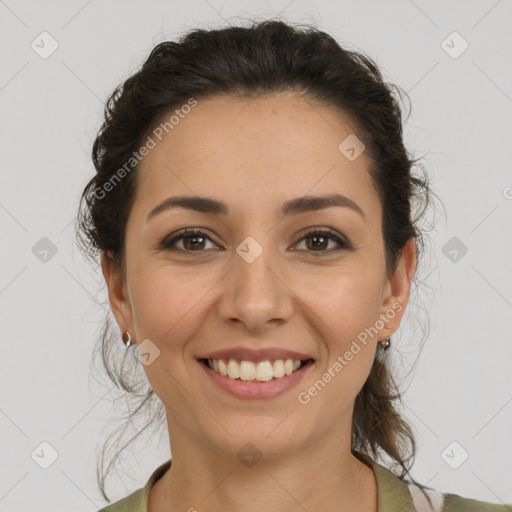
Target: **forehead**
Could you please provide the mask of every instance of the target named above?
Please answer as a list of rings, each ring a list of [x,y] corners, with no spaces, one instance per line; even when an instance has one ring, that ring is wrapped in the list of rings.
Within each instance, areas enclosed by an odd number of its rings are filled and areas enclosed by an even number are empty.
[[[198,101],[188,114],[183,114],[160,140],[154,137],[156,145],[144,158],[139,166],[137,182],[138,205],[144,204],[148,212],[152,205],[174,193],[178,194],[215,196],[243,207],[251,197],[254,205],[261,204],[264,195],[267,201],[314,194],[338,192],[363,201],[375,199],[376,195],[368,170],[369,160],[365,152],[354,160],[349,160],[338,147],[346,138],[357,136],[355,124],[349,117],[336,110],[321,105],[296,93],[284,93],[272,97],[254,98],[216,97]],[[171,113],[161,117],[151,130],[170,119]]]

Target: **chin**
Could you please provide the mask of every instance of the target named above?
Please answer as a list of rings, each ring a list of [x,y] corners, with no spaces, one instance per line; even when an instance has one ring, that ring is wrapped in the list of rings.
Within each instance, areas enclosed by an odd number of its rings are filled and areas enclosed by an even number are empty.
[[[274,419],[267,417],[260,421],[246,417],[243,421],[239,419],[229,424],[227,431],[232,434],[231,436],[224,431],[217,431],[215,436],[205,435],[216,448],[231,457],[239,458],[242,462],[246,459],[273,459],[282,457],[297,450],[302,443],[300,438],[305,432],[296,431],[295,427],[284,421],[284,416]]]

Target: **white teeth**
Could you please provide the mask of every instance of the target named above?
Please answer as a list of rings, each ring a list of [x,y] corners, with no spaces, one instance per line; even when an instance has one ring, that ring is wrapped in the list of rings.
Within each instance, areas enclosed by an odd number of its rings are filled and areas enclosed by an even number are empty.
[[[274,362],[273,369],[273,373],[274,377],[279,378],[283,377],[285,374],[284,364],[283,360],[277,360]]]
[[[283,359],[275,360],[273,364],[268,360],[255,363],[250,361],[243,360],[240,362],[230,358],[226,365],[226,360],[218,359],[208,360],[208,366],[215,371],[223,376],[227,376],[232,379],[239,379],[245,381],[251,381],[255,380],[263,382],[269,381],[275,378],[281,378],[292,373],[300,368],[301,364],[301,360],[294,360],[290,359],[282,360]]]
[[[256,376],[256,370],[255,366],[253,362],[246,361],[242,361],[239,365],[239,375],[240,379],[246,381],[250,380],[254,380]]]
[[[230,359],[228,363],[227,368],[229,378],[235,379],[240,377],[240,368],[239,363],[232,359]]]
[[[256,368],[255,376],[256,380],[261,381],[268,381],[272,380],[273,376],[273,371],[272,364],[268,361],[262,361],[257,363]]]
[[[224,360],[219,360],[219,373],[224,376],[227,376],[228,374],[227,366]]]

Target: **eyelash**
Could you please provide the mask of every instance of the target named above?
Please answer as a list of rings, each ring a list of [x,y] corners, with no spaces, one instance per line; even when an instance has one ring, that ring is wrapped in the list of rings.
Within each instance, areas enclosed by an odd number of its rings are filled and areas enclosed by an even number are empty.
[[[335,231],[325,228],[313,228],[312,230],[307,232],[297,243],[301,242],[308,238],[316,236],[324,236],[336,242],[340,246],[337,248],[328,250],[316,251],[305,251],[320,256],[341,250],[350,250],[351,246],[344,240],[337,235]],[[193,228],[187,228],[179,234],[171,239],[164,239],[158,247],[159,250],[179,250],[186,253],[203,252],[207,249],[195,251],[184,249],[179,249],[173,246],[175,243],[183,239],[199,236],[208,240],[214,243],[212,239],[205,234]]]

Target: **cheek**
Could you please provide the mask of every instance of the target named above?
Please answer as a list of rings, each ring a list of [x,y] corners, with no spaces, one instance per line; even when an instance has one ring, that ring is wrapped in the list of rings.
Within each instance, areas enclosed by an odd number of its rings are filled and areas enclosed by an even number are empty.
[[[199,316],[204,314],[205,297],[209,289],[205,284],[205,281],[186,273],[177,272],[176,269],[152,268],[147,266],[132,283],[131,297],[134,325],[138,341],[149,339],[158,349],[149,344],[152,359],[150,363],[142,366],[152,389],[169,410],[180,417],[189,414],[194,414],[193,403],[188,412],[185,404],[190,402],[190,395],[183,390],[183,383],[189,382],[191,369],[190,360],[193,356],[190,351],[188,342],[195,336],[201,324]],[[190,429],[194,428],[196,422],[192,421]]]
[[[152,268],[146,265],[145,269],[133,274],[135,277],[131,287],[131,299],[135,329],[140,339],[148,338],[156,343],[161,350],[174,351],[179,350],[198,327],[197,316],[201,310],[201,303],[211,288],[203,279],[199,279],[190,272],[168,268],[158,267]]]
[[[379,299],[382,292],[379,277],[367,267],[361,266],[347,266],[327,272],[319,272],[314,275],[302,277],[300,283],[295,284],[297,290],[302,290],[302,299],[320,320],[325,329],[325,339],[330,340],[341,349],[347,341],[373,325],[379,316]]]
[[[301,388],[303,394],[298,398],[301,404],[309,403],[311,407],[310,411],[324,418],[327,423],[334,422],[348,408],[362,388],[369,374],[374,361],[376,348],[375,333],[372,329],[379,317],[378,303],[376,299],[379,295],[379,290],[375,279],[362,276],[346,276],[329,280],[329,293],[320,293],[322,283],[317,281],[315,287],[310,289],[308,305],[311,311],[310,318],[317,318],[315,322],[319,336],[324,342],[320,347],[321,351],[318,371],[307,380]]]
[[[357,269],[347,267],[323,276],[319,274],[315,278],[302,283],[303,289],[307,291],[305,302],[310,310],[309,316],[317,327],[320,336],[325,342],[321,348],[321,361],[322,380],[330,390],[326,392],[326,396],[332,393],[339,398],[343,397],[348,400],[355,397],[367,378],[375,357],[376,335],[375,325],[379,318],[380,281],[377,275],[369,270],[361,268]]]

